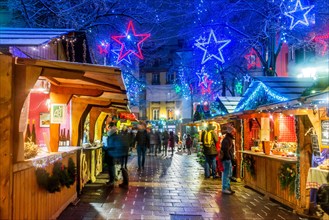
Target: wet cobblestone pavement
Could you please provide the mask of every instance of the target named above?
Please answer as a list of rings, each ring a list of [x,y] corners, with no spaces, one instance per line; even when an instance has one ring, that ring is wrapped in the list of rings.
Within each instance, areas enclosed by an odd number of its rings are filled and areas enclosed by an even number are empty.
[[[226,195],[221,193],[221,179],[204,179],[203,169],[196,160],[196,154],[188,155],[186,153],[176,152],[173,157],[156,156],[146,156],[145,170],[137,172],[137,158],[135,154],[129,157],[128,167],[130,180],[129,188],[125,189],[118,187],[120,180],[112,188],[107,185],[108,177],[107,173],[102,173],[97,177],[97,181],[86,185],[83,190],[78,204],[67,207],[58,218],[59,220],[74,219],[150,219],[187,220],[210,219],[236,220],[239,219],[299,219],[298,216],[276,203],[265,198],[260,194],[250,189],[244,187],[243,183],[232,183],[232,188],[237,192],[232,195]]]

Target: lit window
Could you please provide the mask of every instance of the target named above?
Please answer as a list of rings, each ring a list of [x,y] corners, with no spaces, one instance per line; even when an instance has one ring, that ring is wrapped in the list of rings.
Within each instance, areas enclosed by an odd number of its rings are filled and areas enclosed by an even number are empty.
[[[159,120],[159,109],[153,109],[153,120]]]

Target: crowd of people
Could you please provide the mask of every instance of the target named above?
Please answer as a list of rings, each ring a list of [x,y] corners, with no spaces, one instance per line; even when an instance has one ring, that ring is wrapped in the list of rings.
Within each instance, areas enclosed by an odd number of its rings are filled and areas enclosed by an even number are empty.
[[[127,188],[129,184],[129,178],[127,164],[129,152],[136,148],[137,154],[137,164],[139,172],[143,171],[145,166],[146,155],[163,156],[167,156],[168,153],[174,155],[175,147],[179,151],[186,152],[188,156],[192,154],[191,148],[194,148],[198,154],[202,150],[205,158],[204,169],[206,179],[212,177],[213,179],[222,178],[222,193],[227,194],[232,194],[235,192],[231,189],[230,182],[232,175],[232,161],[234,161],[234,141],[235,129],[232,127],[228,127],[224,139],[217,135],[214,130],[214,128],[210,123],[206,130],[202,131],[200,139],[196,134],[193,138],[190,134],[184,134],[182,137],[179,131],[176,135],[173,131],[164,130],[163,132],[147,127],[145,123],[139,123],[136,128],[124,126],[117,128],[115,121],[108,120],[106,124],[107,139],[104,144],[105,160],[108,166],[109,178],[107,184],[114,186],[116,179],[116,173],[115,166],[118,160],[121,165],[120,171],[124,181],[118,186]],[[201,143],[202,148],[199,147]]]

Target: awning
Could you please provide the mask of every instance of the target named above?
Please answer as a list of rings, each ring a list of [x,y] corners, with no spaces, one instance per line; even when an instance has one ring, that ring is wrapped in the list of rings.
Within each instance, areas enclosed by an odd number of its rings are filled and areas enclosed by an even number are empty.
[[[60,93],[69,93],[74,94],[74,96],[87,103],[97,106],[102,106],[106,108],[112,108],[125,111],[129,110],[128,107],[128,100],[123,80],[120,69],[113,67],[104,66],[89,64],[76,63],[61,61],[39,60],[34,59],[16,58],[15,64],[36,68],[36,71],[40,71],[39,77],[46,79],[51,83],[51,91],[57,91]]]
[[[234,112],[241,112],[249,110],[255,110],[260,106],[267,105],[284,102],[295,99],[300,98],[305,90],[313,85],[315,81],[311,79],[291,77],[257,77],[250,85],[243,96],[243,97],[238,104]]]
[[[62,36],[74,31],[73,29],[60,29],[38,28],[0,28],[0,46],[36,46],[40,45],[45,44],[54,39],[59,38]]]

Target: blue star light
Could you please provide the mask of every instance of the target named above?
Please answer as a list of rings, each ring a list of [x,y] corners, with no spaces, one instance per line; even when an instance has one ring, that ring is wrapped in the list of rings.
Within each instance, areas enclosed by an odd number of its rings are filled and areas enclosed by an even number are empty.
[[[291,21],[289,29],[292,30],[296,25],[301,24],[308,26],[309,24],[307,17],[306,17],[309,12],[313,9],[314,5],[311,5],[303,8],[301,4],[300,0],[297,0],[296,3],[295,7],[292,11],[286,12],[283,14],[286,16],[292,19],[291,20]]]
[[[110,50],[116,55],[117,59],[116,64],[118,64],[123,61],[127,62],[128,64],[132,64],[131,61],[130,55],[132,54],[129,54],[121,59],[120,61],[119,59],[120,53],[120,49],[112,49],[114,50]]]
[[[218,41],[215,35],[213,30],[211,29],[207,42],[201,42],[198,40],[196,41],[195,46],[204,51],[203,59],[202,60],[201,64],[203,64],[212,59],[213,57],[222,63],[226,62],[225,61],[224,58],[222,54],[222,50],[227,44],[231,42],[231,40],[222,40]],[[203,38],[198,38],[201,39]]]

